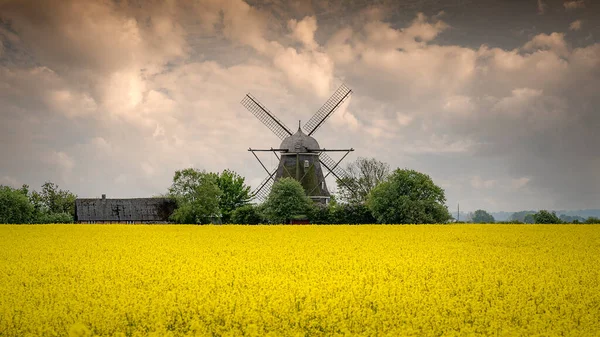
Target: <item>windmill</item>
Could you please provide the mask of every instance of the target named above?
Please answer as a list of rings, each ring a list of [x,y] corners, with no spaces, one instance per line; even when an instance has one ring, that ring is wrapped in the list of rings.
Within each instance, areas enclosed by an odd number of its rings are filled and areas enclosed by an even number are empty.
[[[338,165],[353,149],[323,149],[312,136],[352,93],[350,89],[342,84],[326,102],[302,128],[298,124],[298,130],[294,133],[280,120],[253,96],[249,93],[242,99],[241,104],[245,107],[277,136],[282,140],[281,144],[278,148],[260,149],[248,149],[255,157],[266,172],[267,176],[253,193],[253,198],[263,201],[267,198],[274,182],[280,178],[291,177],[300,182],[306,193],[313,201],[321,203],[328,203],[330,196],[325,180],[330,173],[340,181],[349,175]],[[262,151],[273,152],[279,161],[278,167],[270,172],[255,153]],[[329,156],[326,152],[345,152],[342,158],[337,162]],[[328,171],[324,176],[323,167]]]

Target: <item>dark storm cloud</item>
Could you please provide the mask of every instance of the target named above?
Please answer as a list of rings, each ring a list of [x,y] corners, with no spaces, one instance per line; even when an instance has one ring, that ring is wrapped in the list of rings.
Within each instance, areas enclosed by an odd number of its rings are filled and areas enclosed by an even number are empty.
[[[464,209],[513,210],[539,208],[593,208],[600,199],[599,121],[597,89],[600,85],[598,6],[590,2],[423,1],[316,1],[310,2],[218,0],[159,2],[99,1],[6,1],[0,4],[0,109],[0,153],[11,160],[0,163],[0,184],[28,184],[36,186],[51,179],[81,195],[145,196],[165,192],[174,170],[189,166],[211,170],[236,169],[255,185],[264,178],[259,165],[244,151],[249,147],[277,147],[278,141],[238,103],[249,90],[290,126],[311,116],[343,80],[354,90],[354,96],[316,135],[322,147],[355,147],[354,156],[374,156],[396,167],[411,167],[429,174],[446,189],[450,206],[460,201]]]

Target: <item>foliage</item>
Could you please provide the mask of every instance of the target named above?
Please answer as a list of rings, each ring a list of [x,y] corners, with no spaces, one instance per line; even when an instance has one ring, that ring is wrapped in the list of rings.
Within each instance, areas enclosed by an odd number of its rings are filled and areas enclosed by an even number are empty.
[[[306,216],[311,211],[312,205],[312,200],[306,196],[305,192],[301,184],[296,180],[292,178],[281,178],[274,183],[268,198],[263,205],[264,209],[264,214],[270,223],[289,223],[291,219],[301,216]]]
[[[239,207],[234,210],[231,214],[231,222],[235,224],[253,224],[266,223],[261,213],[259,206],[248,204]]]
[[[484,210],[478,209],[480,210],[476,210],[471,216],[471,219],[473,223],[480,223],[485,224],[494,223],[495,221],[494,217],[490,214]]]
[[[0,185],[0,224],[13,224],[28,223],[33,219],[34,211],[33,205],[30,203],[26,193],[21,189],[14,189],[10,187]]]
[[[541,210],[534,215],[533,216],[536,224],[559,224],[563,222],[557,217],[555,212],[550,212],[546,210]]]
[[[67,190],[60,190],[57,185],[51,182],[47,182],[42,185],[42,190],[39,194],[39,199],[43,207],[48,213],[53,214],[65,213],[70,214],[73,218],[75,215],[75,201],[77,197],[76,195]]]
[[[523,223],[528,224],[534,224],[535,222],[535,213],[528,213],[530,214],[526,214],[523,220]],[[515,220],[516,223],[519,220]]]
[[[338,191],[341,200],[348,203],[357,204],[366,202],[368,196],[372,189],[385,180],[389,174],[390,169],[388,164],[379,161],[374,158],[367,158],[359,157],[356,161],[347,165],[346,171],[348,176],[337,181]]]
[[[377,223],[377,221],[372,214],[370,209],[366,205],[361,203],[362,204],[341,204],[332,207],[331,214],[331,223],[338,224],[372,224]]]
[[[597,336],[600,329],[600,288],[598,274],[600,231],[592,226],[548,226],[472,225],[448,226],[161,226],[0,226],[0,309],[0,335],[7,336],[168,336],[568,336]]]
[[[219,200],[219,205],[222,217],[222,223],[230,223],[231,221],[232,212],[236,209],[248,203],[250,199],[250,186],[245,184],[245,178],[233,171],[229,170],[225,170],[219,175],[217,175],[217,184],[222,193]]]
[[[307,214],[311,224],[330,224],[334,223],[332,220],[332,216],[331,212],[332,208],[330,206],[317,203],[314,203]]]
[[[516,212],[511,215],[509,219],[509,221],[517,221],[525,223],[529,223],[533,223],[533,218],[532,216],[537,212],[533,211],[519,211],[521,212]],[[527,222],[526,219],[526,218],[529,214],[533,215],[529,218],[527,219],[531,220],[531,222]]]
[[[444,190],[435,184],[428,175],[413,170],[403,169],[397,169],[383,182],[373,189],[368,200],[368,206],[372,213],[379,223],[393,224],[391,223],[410,224],[435,223],[446,223],[451,217],[445,204],[445,197]]]
[[[585,221],[586,224],[600,224],[600,218],[594,217],[588,217]]]
[[[60,224],[73,223],[73,218],[70,214],[66,213],[54,213],[44,212],[37,215],[37,217],[33,221],[33,223],[42,224]]]
[[[585,222],[585,218],[584,218],[580,216],[571,216],[563,214],[562,213],[559,217],[560,220],[564,223],[580,223]]]
[[[0,223],[34,223],[38,224],[53,223],[72,223],[74,218],[75,210],[75,203],[76,195],[66,190],[60,190],[56,184],[47,181],[42,187],[41,193],[30,189],[28,185],[23,185],[19,190],[4,186],[0,186]]]
[[[176,171],[173,179],[173,183],[169,190],[169,196],[176,200],[178,207],[171,216],[171,220],[177,223],[200,224],[210,223],[214,217],[219,216],[219,199],[222,193],[217,183],[216,175],[192,168]]]

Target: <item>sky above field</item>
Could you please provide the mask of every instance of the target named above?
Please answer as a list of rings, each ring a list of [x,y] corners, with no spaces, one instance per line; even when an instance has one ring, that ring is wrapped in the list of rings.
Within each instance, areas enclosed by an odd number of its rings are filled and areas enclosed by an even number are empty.
[[[324,148],[355,148],[345,162],[361,157],[374,157],[395,167],[414,169],[428,174],[445,189],[450,209],[474,210],[569,209],[600,208],[600,5],[591,1],[416,0],[398,1],[278,1],[206,0],[194,1],[0,1],[0,184],[18,186],[25,183],[36,189],[49,180],[84,197],[144,197],[166,192],[175,170],[190,167],[215,171],[232,168],[256,187],[266,174],[247,149],[278,147],[280,140],[239,103],[249,91],[294,130],[299,120],[307,121],[342,82],[353,90],[353,95],[314,136]],[[275,168],[277,160],[264,153],[266,167]]]

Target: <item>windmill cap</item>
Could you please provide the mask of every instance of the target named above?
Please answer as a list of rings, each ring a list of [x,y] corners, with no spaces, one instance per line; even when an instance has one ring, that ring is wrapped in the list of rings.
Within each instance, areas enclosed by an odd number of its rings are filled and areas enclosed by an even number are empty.
[[[308,152],[307,149],[319,149],[320,147],[318,143],[314,138],[303,133],[300,127],[297,132],[293,135],[289,136],[283,140],[280,146],[281,149],[286,149],[290,152]]]

